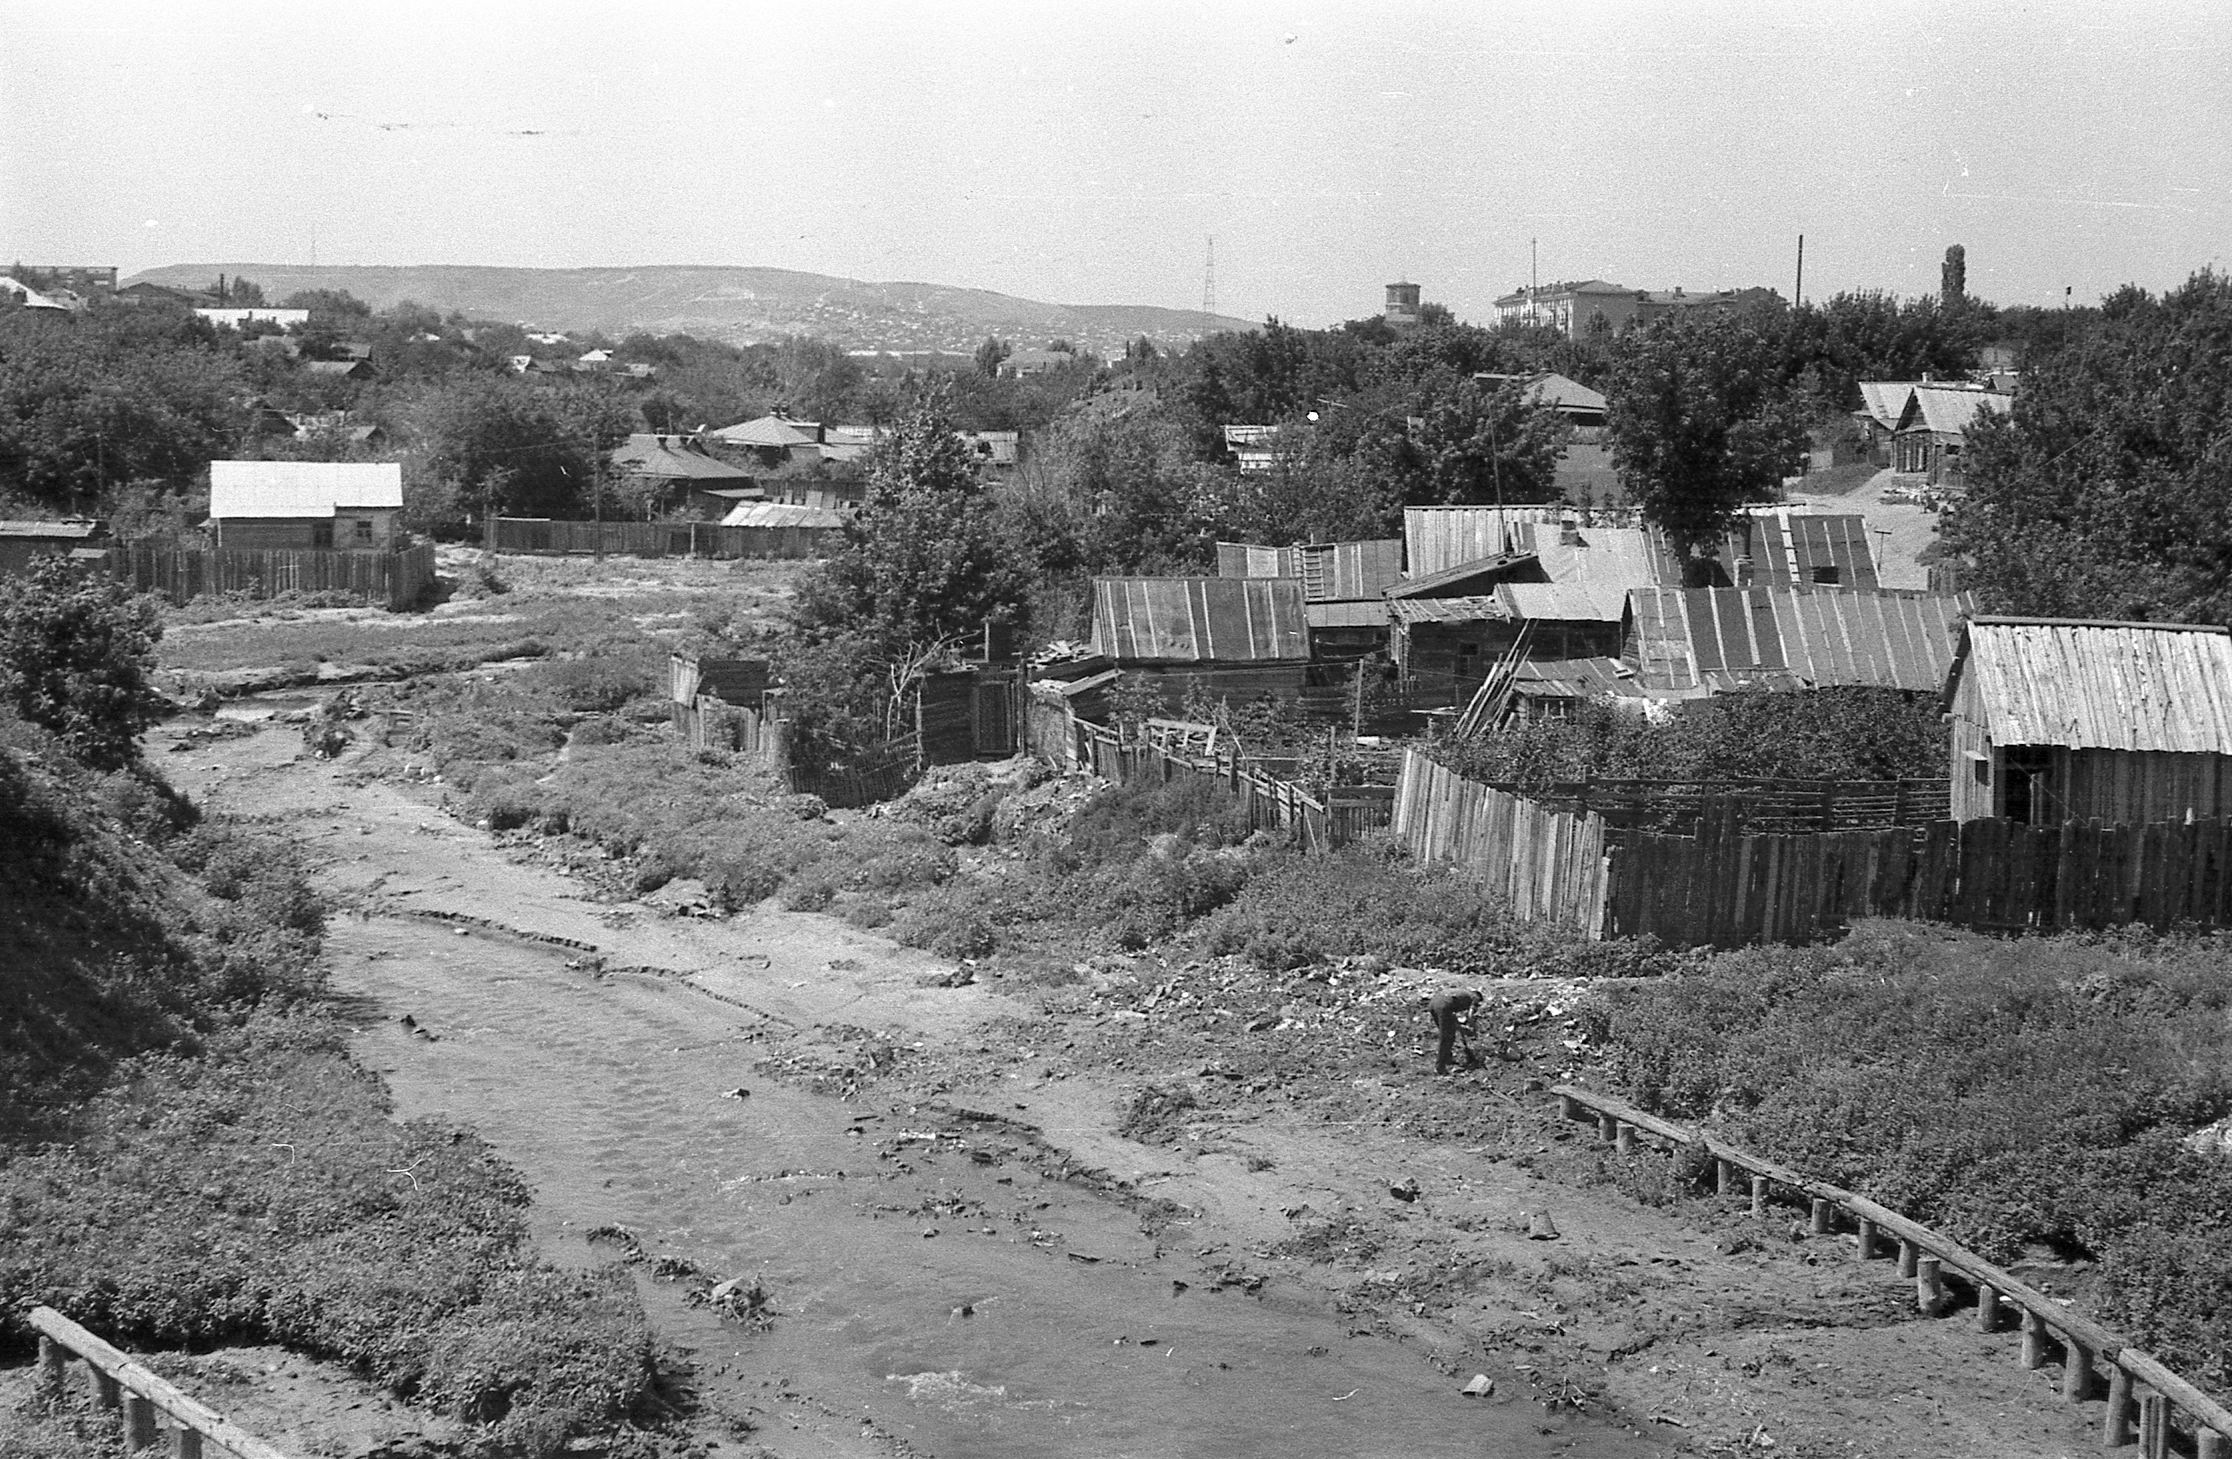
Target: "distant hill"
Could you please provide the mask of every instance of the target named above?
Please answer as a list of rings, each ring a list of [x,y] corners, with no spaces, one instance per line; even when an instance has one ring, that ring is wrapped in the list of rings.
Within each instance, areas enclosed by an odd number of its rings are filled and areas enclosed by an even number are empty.
[[[985,291],[906,282],[872,282],[771,268],[675,266],[624,268],[542,269],[448,265],[311,267],[248,262],[170,265],[145,271],[127,281],[202,288],[221,274],[252,279],[273,303],[301,289],[342,289],[379,309],[409,299],[438,310],[547,330],[598,331],[615,338],[634,332],[685,333],[742,344],[801,334],[817,335],[850,350],[968,352],[992,334],[1021,347],[1042,347],[1057,337],[1104,355],[1118,354],[1130,339],[1145,336],[1161,346],[1181,346],[1205,331],[1201,312],[1148,306],[1052,304]],[[1214,315],[1213,330],[1254,329],[1250,321]]]

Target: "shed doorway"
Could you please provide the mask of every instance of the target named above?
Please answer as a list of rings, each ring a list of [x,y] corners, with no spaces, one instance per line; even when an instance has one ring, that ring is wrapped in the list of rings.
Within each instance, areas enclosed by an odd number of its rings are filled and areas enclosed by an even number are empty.
[[[2014,746],[2003,751],[2004,817],[2023,824],[2040,825],[2056,819],[2049,775],[2054,750],[2045,746]]]

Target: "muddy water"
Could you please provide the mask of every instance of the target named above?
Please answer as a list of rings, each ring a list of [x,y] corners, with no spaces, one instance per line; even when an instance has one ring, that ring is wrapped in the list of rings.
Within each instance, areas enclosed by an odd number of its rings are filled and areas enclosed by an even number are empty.
[[[1227,1262],[1264,1272],[1277,1266],[1184,1221],[1148,1233],[1123,1199],[1068,1179],[1030,1133],[1030,1094],[962,1100],[1018,1124],[966,1120],[949,1109],[815,1096],[753,1074],[767,1021],[665,981],[588,977],[543,948],[399,918],[336,921],[331,943],[338,985],[367,1000],[358,1052],[388,1076],[403,1115],[435,1114],[475,1126],[526,1172],[538,1193],[538,1233],[561,1260],[597,1260],[581,1233],[603,1224],[628,1226],[656,1253],[683,1256],[712,1276],[756,1275],[778,1313],[771,1331],[752,1334],[649,1290],[663,1337],[695,1350],[703,1384],[760,1410],[758,1441],[783,1454],[890,1454],[893,1436],[935,1456],[1239,1456],[1642,1455],[1658,1449],[1626,1431],[1543,1411],[1508,1370],[1494,1370],[1501,1397],[1470,1401],[1414,1347],[1371,1336],[1291,1277],[1276,1276],[1256,1298],[1215,1283]],[[408,1035],[396,1020],[407,1011],[435,1037]]]

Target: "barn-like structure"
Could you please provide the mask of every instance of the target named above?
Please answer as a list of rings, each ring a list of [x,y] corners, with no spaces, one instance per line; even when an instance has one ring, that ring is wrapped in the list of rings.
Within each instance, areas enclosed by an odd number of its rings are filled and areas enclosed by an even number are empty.
[[[2218,626],[1984,617],[1969,621],[1958,643],[1946,690],[1951,729],[1951,806],[1956,820],[2000,817],[2038,825],[2079,819],[2128,824],[2232,815],[2232,631]]]

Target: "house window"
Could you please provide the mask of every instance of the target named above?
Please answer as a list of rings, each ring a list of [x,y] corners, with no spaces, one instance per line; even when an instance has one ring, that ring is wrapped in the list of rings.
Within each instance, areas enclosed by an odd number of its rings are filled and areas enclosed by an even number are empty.
[[[354,522],[353,539],[357,543],[369,545],[373,539],[373,525],[369,519],[359,519]]]

